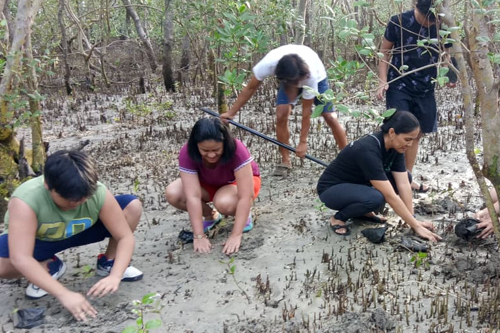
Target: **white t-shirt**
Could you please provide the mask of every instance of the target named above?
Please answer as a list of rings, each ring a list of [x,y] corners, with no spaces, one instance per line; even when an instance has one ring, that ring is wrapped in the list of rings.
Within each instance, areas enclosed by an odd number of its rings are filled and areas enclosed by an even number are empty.
[[[253,67],[253,74],[257,80],[262,81],[269,76],[274,75],[275,69],[280,59],[284,56],[290,54],[297,54],[308,66],[310,73],[309,79],[299,81],[298,87],[309,86],[318,92],[318,83],[326,78],[327,74],[324,66],[321,60],[315,51],[308,47],[303,45],[295,45],[291,44],[279,47],[271,51],[259,62]],[[314,95],[304,90],[302,93],[302,99],[314,99]]]

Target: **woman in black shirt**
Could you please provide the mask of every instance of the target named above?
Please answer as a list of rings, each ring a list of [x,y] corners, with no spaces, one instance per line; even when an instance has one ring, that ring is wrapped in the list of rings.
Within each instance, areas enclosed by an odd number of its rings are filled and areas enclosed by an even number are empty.
[[[387,202],[394,210],[419,236],[434,241],[440,240],[439,236],[433,233],[434,225],[430,222],[421,222],[416,220],[413,214],[412,192],[403,154],[413,143],[420,133],[419,123],[415,116],[406,111],[398,111],[390,118],[385,120],[380,132],[368,135],[352,142],[341,151],[338,156],[325,170],[318,182],[317,189],[320,199],[327,207],[338,211],[330,220],[332,230],[339,235],[349,235],[349,230],[345,223],[350,218],[361,217],[376,218],[374,211]]]

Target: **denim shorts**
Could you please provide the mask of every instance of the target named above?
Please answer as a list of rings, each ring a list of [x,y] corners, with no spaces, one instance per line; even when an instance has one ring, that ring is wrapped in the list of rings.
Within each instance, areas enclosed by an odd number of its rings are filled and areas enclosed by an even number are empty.
[[[81,246],[98,242],[110,237],[111,235],[99,218],[94,225],[88,229],[69,238],[58,241],[43,241],[36,239],[35,242],[33,257],[38,261],[43,261],[52,258],[57,253],[70,248]],[[9,258],[8,239],[8,234],[0,235],[0,258]],[[137,197],[130,195],[119,195],[114,197],[118,202],[122,210],[133,200],[137,199]]]
[[[276,105],[291,104],[295,106],[297,104],[298,100],[302,93],[303,88],[299,88],[299,93],[294,101],[290,101],[286,93],[285,88],[283,83],[280,83],[280,86],[278,92],[276,101]],[[318,83],[318,92],[323,93],[329,89],[328,79],[326,78]],[[326,103],[322,113],[327,113],[334,112],[334,107],[332,102]],[[323,104],[315,97],[314,101],[314,105],[318,105]]]
[[[398,111],[408,111],[414,115],[418,119],[422,133],[431,133],[437,131],[437,107],[435,97],[433,93],[425,96],[411,96],[403,92],[390,88],[386,93],[386,105],[387,109],[394,108]]]

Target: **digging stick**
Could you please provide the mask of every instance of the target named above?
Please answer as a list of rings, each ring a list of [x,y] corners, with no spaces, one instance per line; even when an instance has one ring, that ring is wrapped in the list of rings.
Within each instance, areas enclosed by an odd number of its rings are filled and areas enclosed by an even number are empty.
[[[295,153],[296,149],[290,146],[280,142],[253,129],[239,123],[233,120],[229,120],[229,123],[250,133],[256,135],[281,147],[291,151]],[[328,166],[328,164],[307,154],[304,157],[323,166]],[[209,109],[205,108],[201,108],[201,110],[215,117],[219,117],[219,114]]]

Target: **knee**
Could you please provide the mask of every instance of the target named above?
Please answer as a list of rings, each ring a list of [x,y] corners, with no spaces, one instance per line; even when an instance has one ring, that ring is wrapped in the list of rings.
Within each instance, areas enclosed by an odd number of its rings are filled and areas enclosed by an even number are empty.
[[[385,199],[383,195],[379,190],[373,192],[373,196],[372,194],[369,199],[364,202],[365,207],[371,211],[378,209],[385,201]]]
[[[339,123],[335,113],[333,112],[329,112],[327,113],[322,113],[322,116],[326,123],[331,127],[339,127],[341,126],[340,123]]]
[[[123,211],[126,219],[128,223],[132,230],[136,230],[135,229],[141,217],[142,213],[142,204],[139,199],[134,199],[127,205]]]
[[[224,197],[216,199],[215,197],[213,202],[214,206],[221,214],[226,215],[233,216],[235,215],[236,207],[234,200],[230,200],[232,199],[225,197]]]
[[[168,203],[175,206],[181,201],[181,197],[179,192],[177,188],[174,186],[169,185],[165,190],[165,197]]]
[[[0,258],[0,278],[3,279],[11,279],[15,270],[12,265],[9,258]]]
[[[290,112],[290,105],[287,104],[277,105],[277,124],[280,125],[284,124],[288,124],[288,120]]]

